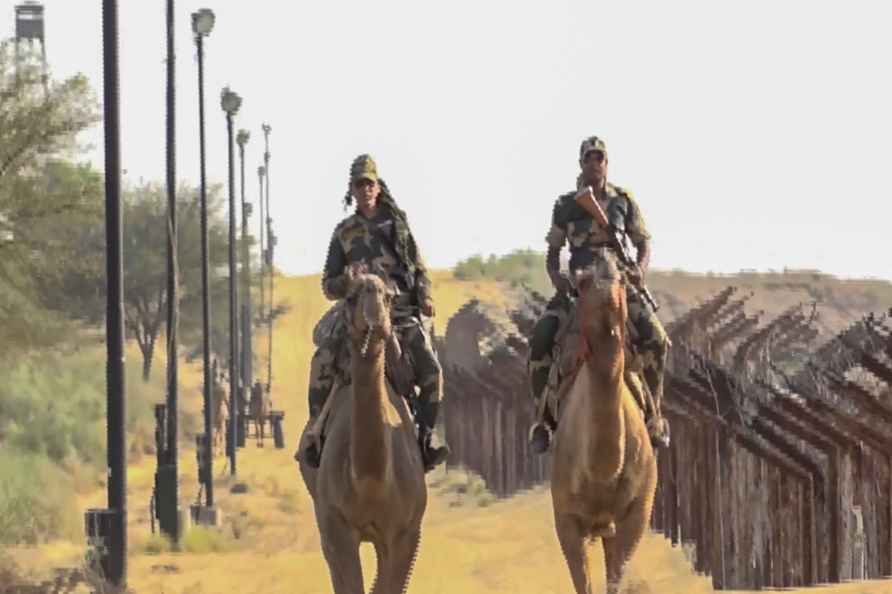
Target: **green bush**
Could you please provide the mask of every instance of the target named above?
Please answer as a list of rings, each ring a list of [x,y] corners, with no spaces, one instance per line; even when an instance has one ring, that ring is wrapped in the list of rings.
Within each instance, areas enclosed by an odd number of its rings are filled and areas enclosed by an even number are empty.
[[[74,506],[77,491],[95,487],[102,476],[106,460],[106,425],[105,354],[99,349],[90,348],[71,353],[35,353],[0,371],[0,478],[0,542],[8,544],[41,542],[54,537],[83,538],[82,511]],[[127,381],[128,436],[150,432],[154,422],[151,403],[163,399],[163,388],[139,382],[140,364],[128,365],[128,376],[136,381]]]
[[[0,449],[0,475],[3,479],[0,483],[0,544],[37,544],[53,538],[76,538],[83,533],[82,510],[78,509],[73,494],[72,482],[69,476],[42,454],[16,452]]]
[[[485,482],[481,476],[464,468],[450,469],[431,479],[430,486],[438,495],[449,500],[450,507],[468,506],[487,507],[498,501],[497,497],[488,489]]]
[[[0,443],[11,450],[41,454],[58,463],[71,459],[102,469],[106,459],[105,444],[106,410],[105,368],[104,353],[92,350],[65,355],[44,353],[19,362],[0,376]],[[131,380],[127,385],[127,434],[132,434],[136,428],[151,429],[153,422],[151,402],[163,400],[163,388]],[[127,370],[128,377],[138,377],[138,364]]]
[[[218,530],[201,526],[194,526],[182,537],[179,547],[183,552],[198,554],[225,552],[231,548],[231,544],[222,533]]]
[[[550,291],[550,286],[545,269],[545,258],[544,254],[527,249],[521,249],[502,256],[491,255],[486,259],[481,255],[475,255],[457,263],[453,270],[455,277],[464,280],[476,280],[485,278],[509,283],[513,285],[522,285],[546,294]]]
[[[149,555],[156,555],[170,552],[173,550],[173,546],[169,537],[159,532],[150,535],[146,541],[144,542],[142,547],[145,553]]]

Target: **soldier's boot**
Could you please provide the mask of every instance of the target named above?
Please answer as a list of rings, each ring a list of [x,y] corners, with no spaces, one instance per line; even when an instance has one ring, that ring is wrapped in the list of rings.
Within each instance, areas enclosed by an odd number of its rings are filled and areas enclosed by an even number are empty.
[[[542,406],[541,402],[550,372],[550,357],[544,361],[530,361],[529,371],[531,390],[537,411],[543,410],[542,417],[531,427],[528,439],[530,450],[535,454],[542,454],[549,449],[557,423],[553,418],[547,406]]]
[[[332,358],[329,351],[320,348],[314,355],[311,361],[311,365],[308,395],[308,406],[310,417],[308,425],[311,429],[305,436],[306,446],[301,450],[300,445],[294,456],[295,460],[303,459],[307,465],[313,468],[318,468],[321,462],[322,448],[325,438],[321,432],[317,435],[313,430],[313,425],[323,409],[326,401],[329,396],[334,384],[334,378],[330,370]]]
[[[646,420],[646,424],[651,443],[654,448],[668,448],[670,444],[671,438],[669,424],[666,418],[662,416],[655,415]]]
[[[533,454],[541,454],[547,451],[550,447],[556,426],[556,422],[553,418],[549,410],[546,409],[542,419],[534,424],[531,428],[529,438],[529,447]]]
[[[430,471],[441,463],[445,462],[450,452],[449,446],[434,433],[439,406],[439,402],[419,402],[417,406],[416,419],[419,428],[418,437],[425,474]]]
[[[302,451],[299,448],[294,455],[295,460],[299,461],[302,459],[306,464],[312,468],[318,468],[321,461],[322,447],[324,444],[325,438],[323,434],[316,435],[311,429],[305,437],[307,443]],[[310,405],[310,417],[308,424],[311,428],[317,419],[322,407]]]
[[[661,413],[661,405],[663,386],[663,370],[657,367],[645,367],[644,375],[652,400],[645,415],[645,421],[649,437],[654,448],[668,448],[671,440],[669,423]]]

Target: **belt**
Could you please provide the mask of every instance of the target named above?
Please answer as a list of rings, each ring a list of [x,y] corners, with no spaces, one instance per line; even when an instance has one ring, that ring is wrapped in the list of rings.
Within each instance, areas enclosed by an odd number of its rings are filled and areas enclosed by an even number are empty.
[[[392,303],[393,306],[397,306],[410,307],[415,305],[414,300],[415,302],[414,295],[408,292],[404,293],[401,292],[393,298]]]

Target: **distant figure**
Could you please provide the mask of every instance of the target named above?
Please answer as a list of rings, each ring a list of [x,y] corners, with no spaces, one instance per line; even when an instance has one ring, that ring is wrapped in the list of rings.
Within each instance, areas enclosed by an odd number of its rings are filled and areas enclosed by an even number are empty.
[[[251,415],[255,423],[257,443],[258,447],[263,447],[263,441],[265,436],[264,431],[265,422],[269,416],[270,406],[271,402],[269,396],[269,391],[263,387],[259,381],[255,381],[251,389],[250,398],[250,405]]]
[[[212,453],[215,455],[224,453],[225,437],[225,432],[230,415],[229,404],[226,391],[220,383],[215,383],[212,392],[212,401],[211,405],[213,416],[213,424]]]

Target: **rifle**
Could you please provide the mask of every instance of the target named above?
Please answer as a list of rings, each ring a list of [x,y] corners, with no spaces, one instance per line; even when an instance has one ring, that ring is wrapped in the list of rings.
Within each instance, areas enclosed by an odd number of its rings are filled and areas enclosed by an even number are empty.
[[[629,269],[638,273],[634,276],[639,280],[633,284],[653,309],[655,313],[660,307],[644,283],[640,268],[630,252],[626,239],[626,232],[617,225],[612,223],[596,200],[590,194],[576,197],[577,204],[590,214],[601,227],[606,229],[612,245],[623,264]]]

